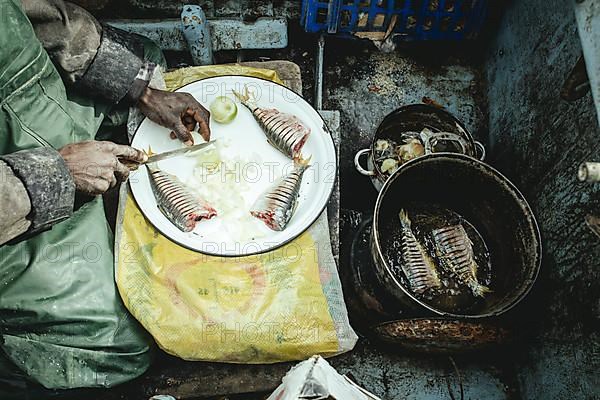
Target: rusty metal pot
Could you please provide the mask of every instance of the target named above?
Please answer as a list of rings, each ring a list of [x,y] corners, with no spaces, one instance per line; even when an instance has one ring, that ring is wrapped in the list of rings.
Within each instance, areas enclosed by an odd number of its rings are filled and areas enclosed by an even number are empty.
[[[538,274],[541,260],[541,242],[539,230],[534,216],[524,197],[510,181],[492,167],[469,156],[451,153],[434,153],[409,161],[386,181],[380,192],[375,206],[370,244],[377,279],[385,291],[406,309],[422,313],[428,311],[438,315],[460,318],[474,318],[494,316],[504,313],[523,299],[530,290]],[[490,287],[493,291],[480,300],[476,308],[457,312],[446,309],[414,295],[399,276],[395,274],[386,255],[398,254],[392,242],[400,230],[398,215],[400,209],[412,204],[428,205],[435,203],[457,212],[476,228],[489,249],[490,269]]]
[[[372,331],[376,338],[385,344],[411,351],[435,354],[446,354],[461,353],[486,350],[510,342],[511,334],[509,330],[497,324],[487,321],[460,320],[441,318],[417,318],[391,321],[373,327]]]
[[[386,116],[377,129],[370,147],[357,152],[354,158],[355,167],[360,174],[371,177],[374,186],[379,191],[389,176],[381,170],[379,163],[375,162],[376,142],[381,139],[386,139],[401,143],[406,132],[421,132],[425,127],[440,136],[434,138],[441,144],[433,149],[426,149],[426,153],[433,152],[456,152],[461,153],[484,160],[485,156],[485,148],[480,142],[475,141],[464,125],[450,113],[441,109],[426,104],[413,104],[411,105],[403,106]],[[361,159],[367,155],[367,169],[361,165]],[[454,136],[454,139],[449,136]]]

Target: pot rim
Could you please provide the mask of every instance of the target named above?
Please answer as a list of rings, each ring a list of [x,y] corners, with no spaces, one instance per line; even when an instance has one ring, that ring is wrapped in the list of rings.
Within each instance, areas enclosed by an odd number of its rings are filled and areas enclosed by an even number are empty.
[[[537,221],[529,204],[523,195],[515,185],[501,173],[491,166],[472,157],[460,153],[444,152],[438,152],[425,155],[409,161],[396,171],[386,180],[378,194],[374,209],[372,235],[379,260],[385,266],[385,272],[400,289],[411,299],[428,310],[440,316],[467,319],[475,319],[501,315],[511,309],[523,300],[531,290],[539,274],[541,268],[542,252],[541,235]],[[390,187],[402,172],[418,163],[423,163],[436,158],[473,163],[487,170],[496,176],[512,190],[530,216],[529,224],[536,239],[536,256],[535,267],[532,274],[526,279],[525,286],[513,301],[493,311],[475,315],[463,314],[457,314],[437,309],[414,296],[391,271],[391,267],[383,253],[379,237],[379,214],[383,200]]]
[[[386,181],[390,179],[391,175],[386,179],[385,175],[380,169],[378,164],[374,158],[376,148],[375,144],[379,138],[381,129],[389,118],[391,118],[397,114],[404,112],[420,109],[428,110],[434,113],[440,113],[444,114],[455,123],[458,127],[464,131],[466,137],[474,152],[476,152],[476,146],[474,137],[462,122],[447,110],[432,106],[427,104],[416,103],[404,105],[387,114],[376,129],[371,142],[370,149],[371,151],[368,157],[372,159],[373,169],[375,173],[374,177],[382,181]],[[399,169],[403,168],[408,162],[401,165]],[[438,152],[435,154],[441,154],[444,152]],[[425,156],[426,155],[417,157],[417,159]]]

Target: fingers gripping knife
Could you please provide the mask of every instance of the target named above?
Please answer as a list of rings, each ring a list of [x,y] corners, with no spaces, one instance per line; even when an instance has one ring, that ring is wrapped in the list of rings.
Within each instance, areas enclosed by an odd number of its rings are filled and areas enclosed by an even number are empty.
[[[157,154],[150,155],[146,161],[141,163],[136,163],[129,160],[120,160],[123,164],[127,166],[132,171],[137,169],[141,165],[153,163],[163,160],[175,157],[182,156],[189,156],[194,154],[206,148],[213,146],[216,141],[217,140],[213,140],[208,142],[196,145],[186,147]]]

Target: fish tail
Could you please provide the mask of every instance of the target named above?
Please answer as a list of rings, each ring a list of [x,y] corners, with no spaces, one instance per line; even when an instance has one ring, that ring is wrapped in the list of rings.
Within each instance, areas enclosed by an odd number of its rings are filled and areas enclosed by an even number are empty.
[[[430,276],[431,282],[431,286],[435,288],[438,288],[442,286],[441,280],[438,274],[436,266],[433,260],[429,257],[427,257],[428,259],[428,265]]]
[[[490,288],[475,281],[470,286],[471,289],[474,295],[478,297],[483,297],[487,294],[493,292]]]
[[[402,225],[403,226],[409,228],[411,227],[411,221],[409,218],[408,214],[405,209],[401,209],[399,213],[399,218]]]
[[[232,90],[233,94],[243,103],[248,101],[249,100],[249,96],[247,92],[247,90],[245,94],[240,93],[235,90]]]
[[[310,155],[307,159],[303,158],[301,154],[300,154],[293,158],[294,165],[298,167],[308,168],[310,166],[310,162],[312,158],[312,155]]]
[[[244,88],[243,93],[237,92],[236,90],[232,90],[233,94],[238,98],[243,105],[250,108],[254,108],[255,107],[254,102],[254,98],[249,91],[247,86],[245,84]]]

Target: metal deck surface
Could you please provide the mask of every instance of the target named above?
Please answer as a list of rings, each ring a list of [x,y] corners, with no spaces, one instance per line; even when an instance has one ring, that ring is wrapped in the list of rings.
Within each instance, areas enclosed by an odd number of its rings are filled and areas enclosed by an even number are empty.
[[[522,341],[499,353],[454,356],[458,375],[447,357],[400,353],[362,339],[353,352],[331,359],[332,365],[383,399],[460,399],[459,386],[462,381],[465,399],[558,399],[598,398],[599,394],[593,383],[598,371],[598,261],[600,245],[583,224],[581,218],[588,212],[600,213],[598,186],[581,186],[574,182],[578,162],[599,158],[598,129],[591,94],[569,105],[558,98],[560,88],[581,50],[571,1],[511,1],[501,23],[493,23],[490,38],[474,49],[467,46],[430,46],[408,47],[386,55],[367,43],[326,39],[324,108],[340,110],[341,150],[341,241],[340,270],[347,268],[348,243],[360,220],[371,212],[377,194],[368,179],[355,172],[352,159],[356,151],[368,146],[375,128],[387,113],[402,105],[425,101],[443,105],[465,124],[475,138],[488,145],[489,160],[523,189],[540,221],[547,251],[540,279],[528,301],[508,316],[523,335]],[[104,395],[106,399],[146,399],[150,393],[169,393],[180,399],[273,389],[292,364],[225,368],[201,363],[177,363],[161,354],[149,374],[134,382]],[[290,21],[289,48],[271,51],[243,51],[243,60],[256,60],[262,57],[291,60],[302,69],[303,93],[311,101],[313,94],[313,71],[316,36],[303,34],[297,25]],[[294,7],[286,1],[275,6],[256,2],[256,14],[282,16],[273,10],[282,7],[294,17]],[[155,17],[159,9],[148,0],[128,0],[130,4]],[[232,62],[241,54],[216,54],[220,62]],[[165,9],[177,10],[176,1],[160,0]],[[173,67],[187,57],[171,55]],[[242,395],[228,398],[265,398],[261,395]],[[215,2],[214,13],[225,5],[233,2]]]

